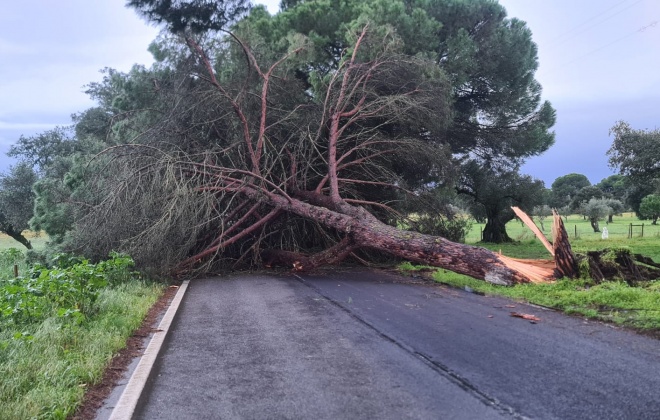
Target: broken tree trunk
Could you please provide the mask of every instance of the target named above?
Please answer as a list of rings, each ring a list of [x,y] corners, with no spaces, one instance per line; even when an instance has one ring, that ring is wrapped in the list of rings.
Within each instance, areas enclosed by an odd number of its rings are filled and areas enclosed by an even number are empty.
[[[555,279],[555,271],[551,268],[528,264],[523,260],[516,260],[499,255],[487,249],[453,242],[443,238],[407,231],[385,224],[361,207],[349,205],[344,202],[335,202],[330,197],[306,191],[297,193],[306,201],[293,197],[286,197],[276,194],[270,194],[265,198],[263,192],[245,188],[242,192],[249,197],[258,195],[262,201],[266,199],[273,207],[302,216],[343,233],[348,239],[316,256],[297,255],[284,251],[268,251],[266,255],[270,263],[283,262],[290,264],[298,270],[308,270],[327,263],[337,262],[357,249],[375,249],[410,261],[438,267],[500,285],[512,285],[517,283],[540,282],[547,282]]]
[[[568,235],[560,215],[553,209],[553,221],[552,232],[553,240],[552,244],[538,228],[530,217],[523,211],[517,207],[511,207],[514,212],[532,231],[554,258],[554,263],[556,272],[555,275],[557,278],[566,277],[573,278],[578,276],[578,266],[569,241]],[[540,264],[529,260],[529,264]]]
[[[556,268],[559,273],[558,277],[565,277],[574,278],[579,276],[577,260],[574,254],[573,254],[568,235],[560,215],[553,208],[553,224],[552,228],[554,257]]]

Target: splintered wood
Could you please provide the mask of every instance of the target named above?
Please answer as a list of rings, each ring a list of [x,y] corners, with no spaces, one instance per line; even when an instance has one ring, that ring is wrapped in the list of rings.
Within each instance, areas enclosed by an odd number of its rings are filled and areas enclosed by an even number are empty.
[[[568,235],[560,215],[553,208],[553,224],[552,228],[553,240],[554,257],[556,268],[560,275],[558,277],[566,276],[564,277],[574,278],[578,276],[578,265],[574,254],[573,254]]]
[[[553,221],[552,230],[553,242],[551,243],[540,230],[526,213],[517,207],[511,208],[524,224],[528,226],[549,252],[554,258],[554,260],[524,260],[505,257],[507,261],[502,261],[511,268],[518,270],[528,276],[532,282],[547,282],[550,280],[562,277],[567,277],[574,278],[577,274],[577,264],[571,248],[567,233],[560,215],[553,209]]]
[[[523,274],[533,283],[545,283],[552,282],[555,278],[555,263],[551,260],[543,260],[517,259],[501,255],[499,258],[506,266]]]
[[[555,254],[553,246],[535,224],[531,218],[524,212],[520,208],[513,206],[512,209],[517,216],[524,224],[530,228],[535,235],[542,243],[552,256],[556,255]],[[553,239],[554,237],[554,223],[553,225]]]

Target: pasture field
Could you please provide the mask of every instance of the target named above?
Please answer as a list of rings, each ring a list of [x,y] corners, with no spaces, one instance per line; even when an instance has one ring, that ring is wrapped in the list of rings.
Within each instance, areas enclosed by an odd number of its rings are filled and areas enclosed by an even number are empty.
[[[630,247],[633,253],[640,253],[660,263],[660,225],[653,225],[648,221],[641,221],[632,213],[624,213],[623,216],[615,216],[612,223],[607,224],[603,221],[600,222],[601,232],[605,226],[608,230],[608,239],[602,239],[602,233],[594,233],[588,220],[584,220],[581,215],[570,215],[564,221],[573,250],[577,252],[583,252],[589,250],[597,250],[610,247]],[[490,244],[478,243],[485,224],[474,223],[471,230],[466,238],[466,243],[482,246],[497,251],[501,250],[504,255],[519,258],[550,258],[549,254],[530,230],[519,221],[514,219],[506,225],[508,234],[515,242],[508,244]],[[547,238],[551,241],[551,218],[546,218],[544,232]],[[633,226],[633,238],[628,238],[629,225],[644,225],[643,238],[641,234],[641,226]],[[536,225],[541,227],[536,218],[534,218]]]
[[[113,258],[107,265],[75,261],[65,267],[30,271],[25,265],[23,253],[4,249],[0,254],[0,419],[65,419],[70,417],[82,400],[86,389],[101,380],[104,369],[115,353],[124,347],[128,338],[140,325],[146,314],[164,290],[164,285],[142,280],[129,270],[130,266]],[[13,278],[13,263],[19,263],[24,277]]]

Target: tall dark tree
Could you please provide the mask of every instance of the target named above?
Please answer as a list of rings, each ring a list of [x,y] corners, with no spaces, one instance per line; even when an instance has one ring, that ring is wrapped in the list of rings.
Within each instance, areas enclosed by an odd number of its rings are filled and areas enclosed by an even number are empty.
[[[626,176],[618,174],[615,174],[603,179],[596,185],[606,196],[622,201],[625,199],[627,186]]]
[[[595,186],[590,185],[582,188],[576,192],[572,198],[570,203],[570,207],[572,210],[576,210],[580,208],[584,203],[588,203],[592,199],[601,199],[605,196],[602,190]]]
[[[554,143],[554,133],[549,130],[555,124],[555,112],[549,103],[541,101],[541,87],[533,77],[538,66],[537,49],[531,38],[531,33],[523,21],[507,18],[505,9],[495,1],[487,0],[464,1],[456,0],[405,1],[397,0],[323,1],[308,0],[282,2],[283,12],[273,17],[257,9],[243,24],[255,32],[276,51],[286,46],[282,41],[291,30],[309,36],[314,47],[311,59],[298,69],[297,74],[307,83],[312,83],[314,74],[327,74],[334,69],[339,61],[341,51],[349,45],[345,29],[367,19],[382,27],[393,28],[402,43],[405,54],[418,54],[432,58],[448,76],[452,87],[453,121],[445,131],[425,133],[431,137],[445,142],[456,155],[478,157],[484,161],[506,160],[513,164],[547,150]]]
[[[619,170],[621,174],[628,175],[637,180],[648,182],[655,179],[660,178],[660,129],[650,130],[642,130],[634,129],[627,123],[623,121],[618,121],[610,130],[610,135],[614,137],[613,143],[607,153],[609,157],[609,164],[611,167]]]
[[[561,208],[570,204],[580,190],[585,187],[590,186],[591,184],[587,177],[582,174],[572,173],[557,178],[551,185],[551,191],[550,206],[557,208]]]
[[[482,240],[486,242],[499,243],[512,241],[506,231],[506,224],[516,216],[511,209],[512,205],[531,213],[535,206],[542,205],[544,185],[542,181],[534,179],[527,175],[520,175],[517,170],[500,170],[486,169],[480,166],[475,160],[465,165],[465,170],[458,187],[458,193],[469,196],[472,200],[472,212],[477,220],[482,219],[486,221],[486,226],[484,227]]]

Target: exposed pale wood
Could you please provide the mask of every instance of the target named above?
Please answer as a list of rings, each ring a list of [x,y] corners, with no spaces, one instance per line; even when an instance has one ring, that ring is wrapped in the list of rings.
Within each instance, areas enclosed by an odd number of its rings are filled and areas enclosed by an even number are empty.
[[[515,214],[519,217],[522,222],[530,228],[535,235],[542,243],[554,258],[555,253],[552,245],[541,231],[535,224],[531,218],[523,211],[519,208],[515,206],[511,207]]]
[[[555,263],[551,260],[537,260],[517,259],[501,255],[499,258],[501,262],[511,269],[523,274],[531,283],[549,283],[555,281]]]
[[[566,277],[573,278],[578,277],[578,266],[575,256],[572,251],[567,232],[564,226],[563,220],[556,210],[553,209],[553,224],[552,229],[553,239],[554,257],[559,277],[565,276]]]

